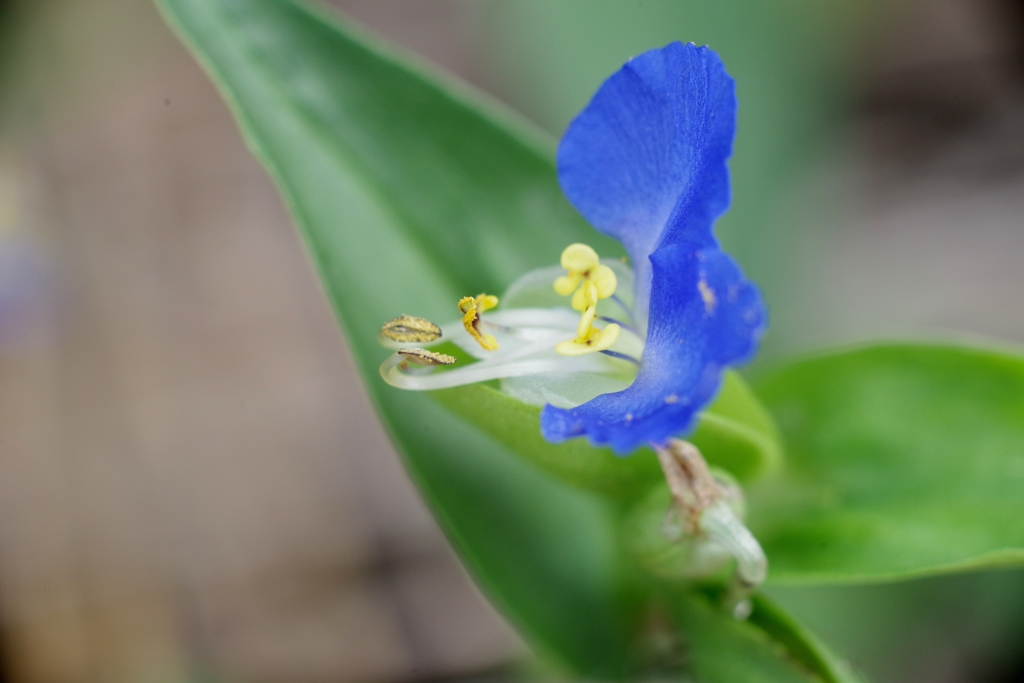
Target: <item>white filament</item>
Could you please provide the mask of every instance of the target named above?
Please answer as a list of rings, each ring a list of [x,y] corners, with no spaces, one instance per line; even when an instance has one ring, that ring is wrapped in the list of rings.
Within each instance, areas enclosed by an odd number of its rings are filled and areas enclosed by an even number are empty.
[[[479,363],[461,369],[424,375],[403,373],[397,366],[405,360],[397,355],[388,359],[381,367],[381,375],[386,382],[399,388],[418,391],[442,389],[497,379],[564,371],[564,364],[558,359],[529,359],[505,363]]]
[[[445,342],[453,343],[479,362],[453,368],[425,368],[409,365],[399,353],[389,357],[380,368],[381,377],[391,385],[408,390],[434,390],[493,380],[510,380],[502,383],[502,390],[527,402],[550,402],[563,407],[577,405],[599,394],[622,389],[629,385],[636,373],[636,365],[598,353],[575,357],[557,355],[553,348],[560,342],[575,338],[580,314],[568,306],[569,301],[553,291],[553,281],[565,272],[558,265],[528,272],[516,280],[500,298],[501,309],[483,314],[479,322],[481,332],[493,334],[498,342],[497,351],[484,350],[465,329],[460,318],[441,325],[441,339],[428,343],[398,343],[381,337],[381,344],[390,349],[432,347]],[[615,270],[622,299],[600,301],[597,314],[628,318],[631,312],[622,308],[632,302],[632,271],[620,261],[601,261]],[[639,360],[643,350],[643,340],[625,328],[612,349]],[[526,385],[516,378],[531,378]],[[567,376],[580,379],[567,382]]]

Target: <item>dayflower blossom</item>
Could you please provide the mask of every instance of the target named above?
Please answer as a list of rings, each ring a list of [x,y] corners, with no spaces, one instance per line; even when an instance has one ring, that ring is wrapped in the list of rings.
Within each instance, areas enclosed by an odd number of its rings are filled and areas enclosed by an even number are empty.
[[[675,43],[634,58],[610,77],[566,130],[557,153],[558,178],[568,200],[600,232],[619,240],[627,252],[632,270],[620,261],[604,260],[587,244],[567,245],[558,265],[525,273],[500,298],[482,293],[458,301],[461,319],[441,326],[405,315],[386,324],[380,341],[399,350],[380,367],[384,380],[398,387],[418,391],[500,379],[501,390],[524,402],[542,406],[539,429],[551,443],[582,436],[623,456],[646,444],[657,452],[679,520],[691,541],[691,572],[712,573],[733,558],[737,566],[732,592],[738,615],[750,604],[742,598],[765,577],[767,562],[760,546],[741,521],[736,500],[739,491],[715,478],[695,447],[678,439],[693,429],[696,416],[716,396],[726,368],[752,357],[766,325],[766,313],[758,290],[720,247],[712,231],[714,221],[728,208],[730,197],[727,161],[731,153],[736,115],[734,84],[716,54],[707,48]],[[451,342],[474,357],[471,363],[422,347]]]
[[[755,351],[767,320],[758,288],[745,279],[737,264],[720,247],[712,232],[713,223],[728,207],[730,196],[727,161],[731,153],[736,113],[734,85],[714,51],[676,42],[634,58],[609,78],[567,129],[557,153],[558,178],[568,200],[599,231],[622,242],[633,269],[616,260],[600,260],[594,250],[583,244],[567,245],[559,265],[525,273],[500,298],[484,294],[466,297],[457,304],[463,319],[442,326],[437,342],[454,342],[478,361],[447,369],[426,370],[409,365],[407,355],[396,354],[381,367],[384,380],[405,389],[435,389],[500,378],[502,390],[525,402],[543,405],[540,427],[545,438],[555,443],[581,435],[624,456],[644,444],[659,446],[692,430],[696,416],[717,393],[726,367],[746,361]]]

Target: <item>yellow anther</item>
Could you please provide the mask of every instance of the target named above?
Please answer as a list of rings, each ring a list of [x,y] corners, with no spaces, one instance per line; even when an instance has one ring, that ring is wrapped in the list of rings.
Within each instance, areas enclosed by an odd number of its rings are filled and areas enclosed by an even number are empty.
[[[493,351],[498,349],[498,343],[494,336],[486,333],[482,333],[479,329],[480,319],[480,313],[495,308],[498,303],[498,297],[481,293],[475,297],[463,297],[458,304],[459,311],[464,314],[462,321],[467,332],[486,350]]]
[[[555,292],[562,296],[573,295],[571,306],[576,310],[584,311],[589,307],[596,304],[598,300],[610,297],[614,294],[617,286],[617,279],[613,270],[607,266],[600,263],[597,253],[587,245],[576,243],[566,248],[561,255],[561,266],[567,270],[567,275],[558,278],[554,284]]]
[[[581,275],[575,273],[557,278],[554,284],[554,288],[557,294],[561,296],[568,296],[575,292],[581,279]]]
[[[562,267],[569,271],[581,272],[599,265],[599,258],[595,250],[587,245],[579,243],[574,243],[565,248],[561,256],[560,261]]]
[[[612,323],[602,329],[594,328],[593,323],[596,316],[596,302],[586,308],[582,315],[578,325],[576,338],[562,342],[556,345],[555,350],[558,354],[568,356],[577,356],[607,350],[616,342],[621,330],[620,325]]]

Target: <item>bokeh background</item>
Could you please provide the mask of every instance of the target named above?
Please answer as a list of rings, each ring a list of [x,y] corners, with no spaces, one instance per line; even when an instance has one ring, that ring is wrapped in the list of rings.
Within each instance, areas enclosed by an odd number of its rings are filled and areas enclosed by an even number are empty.
[[[499,681],[523,672],[523,645],[473,587],[415,493],[371,412],[321,292],[272,185],[246,149],[216,92],[146,0],[0,0],[0,681],[22,683]],[[333,0],[353,20],[496,96],[556,137],[598,84],[629,56],[679,38],[716,48],[739,83],[740,125],[733,164],[735,204],[718,233],[767,293],[774,321],[760,365],[796,352],[871,338],[940,335],[1024,343],[1024,5],[1020,0],[719,0]],[[877,682],[1008,683],[1024,679],[1024,573],[1007,571],[872,587],[774,588],[772,592]]]

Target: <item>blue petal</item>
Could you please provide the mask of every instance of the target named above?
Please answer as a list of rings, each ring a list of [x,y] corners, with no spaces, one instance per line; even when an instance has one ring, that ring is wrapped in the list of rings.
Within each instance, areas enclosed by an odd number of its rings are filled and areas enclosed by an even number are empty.
[[[724,367],[744,362],[754,355],[768,319],[758,288],[746,279],[732,258],[716,248],[702,248],[702,244],[684,243],[662,247],[650,257],[654,274],[650,305],[650,324],[640,370],[633,384],[621,392],[605,394],[573,409],[562,409],[547,405],[540,414],[543,437],[554,443],[585,434],[594,445],[608,445],[619,454],[626,454],[647,443],[661,444],[672,436],[682,436],[694,427],[694,416],[710,402],[719,389]]]
[[[708,48],[675,42],[659,50],[652,50],[632,59],[602,85],[589,104],[569,126],[558,148],[558,176],[566,197],[596,229],[619,240],[627,250],[637,274],[637,313],[644,319],[650,283],[649,256],[660,246],[682,241],[705,247],[718,246],[711,231],[714,220],[728,208],[730,196],[726,161],[731,153],[736,114],[734,84],[716,54]]]

